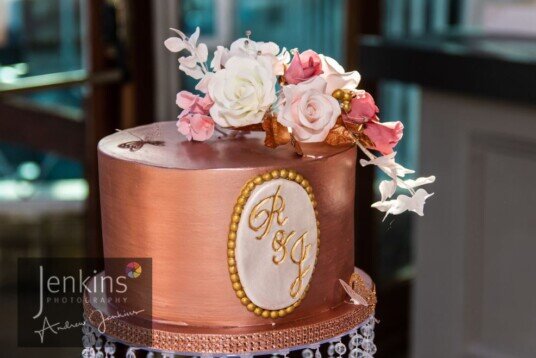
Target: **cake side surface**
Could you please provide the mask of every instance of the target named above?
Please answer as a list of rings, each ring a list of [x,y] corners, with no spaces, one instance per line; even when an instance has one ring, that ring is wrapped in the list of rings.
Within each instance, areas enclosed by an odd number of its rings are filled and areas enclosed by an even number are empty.
[[[149,257],[153,259],[152,302],[139,302],[152,305],[153,321],[169,324],[208,327],[237,326],[242,327],[292,322],[333,309],[344,302],[345,295],[337,280],[350,278],[354,265],[354,226],[353,222],[356,150],[351,147],[325,147],[318,145],[305,148],[310,155],[300,158],[289,147],[273,150],[260,145],[263,139],[255,135],[232,139],[215,139],[210,142],[192,143],[179,138],[174,131],[174,123],[166,122],[136,128],[104,138],[99,145],[99,164],[104,250],[105,257]],[[245,186],[258,176],[269,173],[286,173],[281,170],[295,171],[310,185],[314,198],[319,230],[316,260],[304,261],[302,269],[304,284],[298,291],[301,305],[279,317],[264,317],[248,310],[248,302],[237,296],[242,288],[232,280],[229,241],[234,212]],[[300,238],[300,233],[290,235],[300,211],[288,205],[280,220],[289,217],[285,237]],[[137,140],[133,135],[147,141],[162,140],[164,145],[145,144],[136,150],[118,147],[123,143]],[[277,278],[256,284],[253,276],[246,284],[277,290]],[[282,178],[261,183],[268,194],[279,188]],[[266,264],[256,265],[250,262],[237,267],[248,272]],[[277,245],[279,252],[270,253],[272,260],[283,260],[283,250]],[[292,264],[292,248],[289,241],[288,254],[284,263]],[[274,265],[258,272],[264,279]],[[276,226],[265,240],[272,240]],[[293,259],[300,257],[299,246]],[[160,138],[149,138],[160,132]],[[302,254],[308,251],[304,244]]]

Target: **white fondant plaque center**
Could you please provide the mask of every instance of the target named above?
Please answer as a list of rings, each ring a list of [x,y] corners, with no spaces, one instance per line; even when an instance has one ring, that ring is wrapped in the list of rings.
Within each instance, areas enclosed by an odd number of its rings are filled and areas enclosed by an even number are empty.
[[[279,310],[290,306],[301,299],[311,279],[318,249],[318,232],[315,212],[307,191],[295,181],[284,179],[273,179],[256,186],[249,197],[243,208],[237,230],[235,254],[236,266],[244,292],[254,305],[267,310]]]

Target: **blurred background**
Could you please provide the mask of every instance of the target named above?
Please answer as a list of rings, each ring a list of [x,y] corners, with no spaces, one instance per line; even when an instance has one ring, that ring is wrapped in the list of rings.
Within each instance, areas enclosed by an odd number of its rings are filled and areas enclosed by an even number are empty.
[[[100,221],[96,153],[97,140],[117,129],[163,120],[174,120],[178,113],[173,97],[181,89],[191,89],[194,85],[178,73],[176,58],[165,50],[162,42],[171,35],[168,29],[173,26],[191,34],[200,25],[203,40],[213,50],[218,43],[227,45],[250,29],[254,40],[270,40],[288,48],[311,49],[328,54],[349,68],[357,68],[364,78],[360,87],[374,94],[380,107],[382,120],[401,120],[405,126],[405,138],[397,148],[400,161],[423,175],[435,174],[438,178],[425,218],[405,214],[382,222],[382,217],[370,209],[381,176],[368,168],[359,169],[356,208],[356,264],[370,273],[377,284],[379,297],[377,333],[378,357],[472,357],[523,358],[536,356],[536,259],[536,189],[536,0],[292,0],[0,0],[0,311],[0,345],[7,356],[36,355],[39,351],[16,349],[16,257],[39,256],[101,256]],[[80,355],[80,349],[62,351],[63,356]],[[38,353],[58,357],[60,352],[48,350]]]

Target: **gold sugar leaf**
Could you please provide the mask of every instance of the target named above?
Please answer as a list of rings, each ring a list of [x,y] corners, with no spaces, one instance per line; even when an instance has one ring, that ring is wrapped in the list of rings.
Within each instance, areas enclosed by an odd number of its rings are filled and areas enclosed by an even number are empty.
[[[356,135],[356,138],[359,142],[361,144],[365,147],[371,149],[375,149],[375,145],[374,144],[367,135],[362,132]]]
[[[278,122],[276,116],[272,114],[267,114],[264,118],[262,124],[262,129],[266,132],[265,145],[270,148],[275,148],[281,145],[285,145],[291,141],[291,136],[287,128]]]
[[[362,124],[347,122],[345,122],[344,125],[353,135],[353,136],[359,143],[368,148],[375,148],[374,144],[370,139],[364,132],[365,128],[366,128],[366,124],[360,123]]]
[[[364,128],[364,124],[360,124],[356,123],[347,122],[343,124],[346,125],[344,126],[354,134],[362,133],[365,127]]]
[[[354,144],[356,140],[351,131],[347,129],[344,125],[340,124],[336,124],[330,131],[326,137],[325,142],[329,145],[335,146],[342,145]]]

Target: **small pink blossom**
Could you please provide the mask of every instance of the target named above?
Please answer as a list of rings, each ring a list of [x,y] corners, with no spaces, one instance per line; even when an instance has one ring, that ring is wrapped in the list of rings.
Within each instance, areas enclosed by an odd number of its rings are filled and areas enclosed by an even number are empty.
[[[372,96],[368,92],[360,91],[351,101],[351,108],[350,112],[343,116],[345,121],[356,123],[365,123],[372,119],[374,119],[379,111]]]
[[[179,116],[180,119],[187,114],[197,114],[208,115],[209,111],[213,104],[213,102],[209,96],[202,97],[193,94],[187,91],[182,91],[177,94],[176,98],[176,102],[177,106],[183,110]]]
[[[311,50],[308,50],[300,54],[297,52],[295,53],[290,65],[285,72],[285,79],[287,83],[292,84],[297,84],[301,82],[305,81],[315,76],[319,75],[323,73],[321,61],[319,55],[315,52]]]
[[[210,138],[214,131],[214,122],[211,117],[202,114],[194,113],[190,113],[178,118],[180,119],[177,122],[177,127],[179,132],[187,137],[191,141],[192,139],[196,141],[204,141]]]
[[[374,148],[385,155],[392,153],[394,148],[402,137],[404,126],[400,121],[394,122],[388,122],[382,123],[375,121],[371,121],[366,124],[364,132],[374,144]]]

